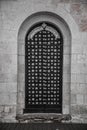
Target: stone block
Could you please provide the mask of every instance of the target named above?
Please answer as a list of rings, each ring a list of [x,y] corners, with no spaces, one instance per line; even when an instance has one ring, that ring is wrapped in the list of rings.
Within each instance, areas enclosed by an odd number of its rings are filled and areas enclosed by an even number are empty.
[[[4,117],[5,122],[8,122],[9,120],[13,120],[14,122],[16,115],[15,113],[11,114],[8,114],[8,115]]]
[[[8,42],[7,41],[3,42],[0,42],[0,54],[13,54],[17,55],[17,43],[12,42]]]
[[[70,94],[70,83],[64,83],[63,86],[63,90],[65,94]]]
[[[74,123],[81,123],[79,124],[83,123],[83,120],[80,115],[76,114],[74,115],[73,113],[71,122]]]
[[[80,43],[78,44],[73,44],[72,47],[72,53],[73,55],[71,56],[78,54],[82,54],[83,53],[83,49],[84,47],[82,43],[80,42],[82,41],[77,41]]]
[[[70,69],[70,64],[67,64],[63,66],[63,73],[71,74],[70,73],[71,70]]]
[[[10,1],[6,0],[8,1],[3,1],[0,3],[1,5],[1,9],[3,24],[4,24],[3,28],[5,29],[12,30],[10,29],[16,30],[18,26],[17,27],[18,24],[18,20],[20,20],[16,18],[18,18],[18,15],[16,15],[19,10],[18,5],[17,7],[18,3],[17,5],[15,0],[15,4],[13,1]]]
[[[85,16],[86,17],[82,17],[79,25],[80,25],[80,28],[82,32],[87,32],[87,17]]]
[[[77,23],[81,32],[87,32],[87,23],[86,25],[87,21],[86,23],[87,19],[87,15],[85,13],[87,10],[84,9],[87,8],[87,2],[83,1],[82,3],[82,1],[76,2],[77,1],[73,2],[73,5],[71,2],[71,13],[73,17]],[[84,5],[85,5],[85,6],[84,7]]]
[[[71,73],[82,74],[86,74],[87,73],[87,69],[86,65],[82,64],[78,64],[80,63],[76,64],[75,63],[71,65]]]
[[[77,54],[75,52],[73,55],[72,53],[71,60],[72,65],[73,64],[77,63]]]
[[[67,65],[68,64],[69,66],[70,62],[71,55],[65,55],[63,56],[64,60],[64,65]]]
[[[4,83],[2,82],[6,83],[13,82],[14,83],[15,82],[16,84],[17,80],[17,74],[13,74],[9,73],[11,74],[5,73],[4,74],[0,74],[0,83]]]
[[[74,18],[76,15],[80,15],[82,13],[81,10],[81,3],[80,2],[78,3],[71,3],[71,14],[74,14]]]
[[[9,30],[3,29],[2,32],[2,38],[1,36],[0,41],[7,42],[7,41],[10,42],[17,43],[17,31],[15,30]]]
[[[64,96],[63,101],[64,104],[69,105],[70,101],[69,97],[70,99],[70,95],[68,94],[64,95],[66,96],[62,95]]]
[[[77,105],[83,105],[84,103],[84,95],[82,94],[78,94],[76,95]]]
[[[78,63],[82,64],[80,63],[85,64],[86,62],[86,58],[87,60],[86,55],[87,54],[81,54],[81,53],[77,55],[77,63]]]
[[[0,99],[0,105],[8,105],[10,100],[9,94],[7,93],[0,93],[0,97],[1,101]]]
[[[0,105],[0,113],[4,111],[4,106],[2,105]]]
[[[8,64],[12,64],[17,65],[17,55],[5,54],[1,53],[3,54],[0,54],[0,59],[1,63],[0,64],[4,64],[7,63]]]
[[[79,114],[80,116],[85,115],[86,115],[87,111],[87,106],[83,105],[79,105],[78,108],[80,113]]]
[[[86,56],[87,54],[87,46],[85,42],[85,45],[83,44],[84,45],[83,52]],[[86,60],[86,65],[87,63],[87,58]]]
[[[85,83],[87,83],[87,73],[85,76]]]
[[[87,0],[71,0],[72,4],[73,2],[78,3],[87,3]]]
[[[23,82],[18,82],[18,89],[17,87],[18,92],[24,92],[25,90],[25,83]]]
[[[24,92],[19,92],[18,97],[18,102],[19,104],[23,104],[24,102],[25,97],[24,96]]]
[[[72,105],[77,103],[76,96],[76,94],[71,94],[71,103]]]
[[[87,94],[87,85],[85,83],[81,83],[77,86],[76,90],[78,94],[84,94],[82,95]]]
[[[78,83],[77,82],[77,77],[76,73],[71,73],[71,83]],[[71,84],[71,85],[72,85],[73,84]]]
[[[69,105],[64,105],[63,108],[63,114],[69,114],[70,112],[70,110]]]
[[[63,77],[63,82],[65,83],[69,83],[70,81],[70,74],[65,73],[67,74],[65,74],[64,72]]]
[[[73,94],[77,94],[78,93],[77,88],[78,87],[79,89],[79,83],[74,83],[74,81],[71,85],[71,93]]]
[[[4,108],[4,112],[9,113],[9,107],[7,106],[5,107]]]
[[[10,100],[9,98],[9,104],[12,105],[16,105],[17,103],[17,93],[10,93],[9,96]]]
[[[57,5],[62,1],[60,0],[51,0],[51,4],[55,6],[59,6]]]
[[[17,106],[15,105],[11,106],[9,108],[9,113],[12,113],[10,114],[14,113],[15,115]]]
[[[85,83],[86,81],[85,82],[86,78],[86,75],[81,73],[82,74],[77,74],[77,83]]]
[[[84,97],[84,104],[87,105],[87,94],[85,94]],[[87,92],[87,87],[86,90]]]
[[[80,113],[80,111],[78,105],[71,105],[71,114],[75,114],[79,115]]]
[[[18,82],[24,82],[25,80],[25,74],[21,73],[19,73],[18,76]]]
[[[17,92],[17,83],[0,83],[0,92],[5,93],[13,92]]]
[[[25,73],[25,65],[19,65],[18,68],[19,73]]]
[[[70,45],[66,46],[68,45],[64,46],[64,55],[70,55],[71,53],[71,46]]]
[[[18,62],[19,66],[22,65],[24,65],[25,61],[25,56],[19,55],[18,56]]]
[[[6,63],[1,65],[0,66],[0,73],[8,73],[8,74],[12,73],[13,74],[17,74],[17,65]]]
[[[26,44],[19,44],[18,50],[18,54],[24,56],[25,54],[25,46],[24,45]]]

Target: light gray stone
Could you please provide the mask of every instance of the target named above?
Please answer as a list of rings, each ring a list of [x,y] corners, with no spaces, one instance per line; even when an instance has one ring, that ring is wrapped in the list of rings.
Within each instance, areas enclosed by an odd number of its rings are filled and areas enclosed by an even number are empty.
[[[9,104],[12,105],[16,105],[17,103],[17,93],[10,93],[9,96],[10,100],[9,98]]]
[[[71,94],[71,103],[72,105],[77,103],[76,94]]]
[[[21,64],[18,68],[19,73],[24,73],[25,71],[25,65]]]
[[[71,114],[75,114],[79,115],[80,114],[80,110],[78,106],[79,105],[71,105]]]
[[[85,94],[84,97],[84,103],[87,107],[87,94]],[[87,92],[87,87],[86,90]]]
[[[4,112],[9,113],[9,107],[7,106],[5,107],[4,108]]]
[[[4,111],[4,106],[2,105],[0,105],[0,113]]]
[[[4,74],[0,74],[0,83],[7,83],[12,82],[16,83],[17,81],[17,74],[13,74],[5,73]]]
[[[19,65],[24,65],[25,61],[24,57],[25,56],[19,55],[18,60]]]
[[[12,54],[17,55],[17,44],[13,42],[10,42],[6,41],[4,42],[0,42],[0,54]]]
[[[0,92],[5,93],[13,92],[17,92],[17,83],[0,83]]]
[[[25,56],[25,46],[24,45],[26,44],[21,44],[23,43],[19,44],[18,50],[18,54],[23,56],[24,54]]]
[[[24,82],[25,81],[25,77],[24,73],[19,73],[18,78],[18,82]]]
[[[1,98],[0,102],[0,106],[3,105],[8,105],[10,101],[10,98],[8,93],[0,93],[0,100]]]
[[[64,73],[63,75],[63,79],[64,83],[69,83],[70,79],[70,74]]]
[[[76,97],[77,101],[77,105],[83,105],[84,103],[84,95],[82,94],[77,94]]]

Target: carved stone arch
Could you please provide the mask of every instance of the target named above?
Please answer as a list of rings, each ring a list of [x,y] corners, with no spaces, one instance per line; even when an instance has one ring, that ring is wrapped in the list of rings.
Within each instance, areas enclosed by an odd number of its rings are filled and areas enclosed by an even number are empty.
[[[51,23],[57,27],[58,27],[61,32],[63,36],[64,43],[63,48],[64,46],[63,53],[63,80],[62,101],[62,114],[70,114],[70,81],[71,83],[70,75],[71,55],[70,57],[71,49],[71,34],[68,26],[66,22],[59,16],[53,13],[47,12],[38,12],[40,13],[36,13],[28,17],[22,24],[19,30],[18,37],[18,91],[17,110],[17,114],[23,114],[23,110],[25,107],[25,37],[29,29],[30,28],[35,24],[41,22],[41,21],[45,21]],[[54,32],[56,36],[58,36],[56,32],[50,28],[47,29]],[[33,34],[34,35],[32,31],[31,36],[31,38]],[[38,28],[37,29],[38,31]]]

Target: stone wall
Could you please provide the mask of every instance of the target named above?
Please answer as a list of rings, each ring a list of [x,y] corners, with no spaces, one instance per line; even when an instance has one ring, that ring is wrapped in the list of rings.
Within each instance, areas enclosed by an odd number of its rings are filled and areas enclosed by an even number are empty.
[[[18,41],[18,35],[19,29],[24,20],[28,17],[34,13],[42,11],[45,11],[52,12],[60,16],[66,22],[68,26],[71,31],[71,48],[70,52],[71,62],[71,77],[70,88],[69,92],[71,96],[70,99],[70,113],[72,116],[72,120],[70,121],[74,122],[87,123],[87,0],[0,0],[0,122],[16,122],[15,118],[17,113],[18,98],[17,100],[18,90],[18,69],[21,71],[24,71],[23,65],[21,68],[18,68]],[[69,77],[65,75],[64,80],[67,84],[67,78],[70,78]],[[67,89],[67,85],[65,85],[64,86],[65,90],[68,91]],[[21,76],[21,81],[23,78],[21,74]],[[66,61],[67,63],[67,58]],[[67,101],[67,96],[66,99]],[[67,112],[67,107],[66,110]]]

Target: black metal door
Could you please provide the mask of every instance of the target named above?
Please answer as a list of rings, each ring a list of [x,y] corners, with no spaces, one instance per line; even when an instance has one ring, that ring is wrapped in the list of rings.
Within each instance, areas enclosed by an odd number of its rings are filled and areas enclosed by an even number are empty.
[[[55,26],[50,24],[51,23],[43,22],[32,27],[28,32],[26,36],[25,53],[25,92],[26,90],[25,97],[25,107],[24,112],[26,113],[33,112],[53,113],[61,113],[62,111],[62,74],[63,56],[63,40],[62,36],[60,32]]]

